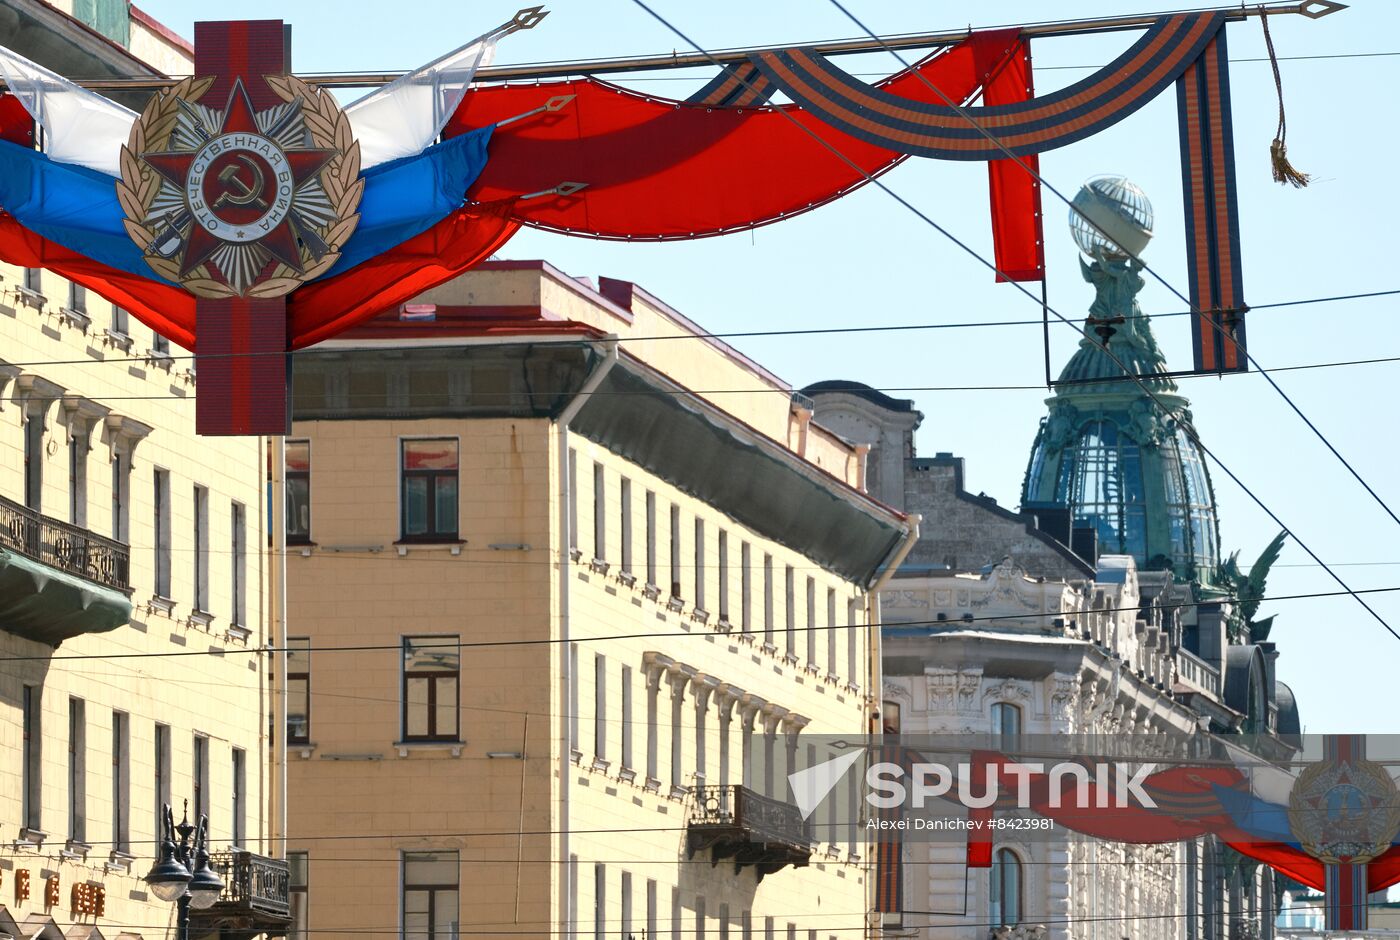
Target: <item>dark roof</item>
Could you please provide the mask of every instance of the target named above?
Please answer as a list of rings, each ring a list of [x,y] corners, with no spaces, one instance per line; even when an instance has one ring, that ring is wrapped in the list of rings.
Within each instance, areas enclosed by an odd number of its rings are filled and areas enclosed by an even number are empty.
[[[847,393],[856,395],[890,411],[901,412],[912,412],[914,403],[912,399],[895,399],[865,384],[849,380],[827,380],[812,384],[801,390],[802,394],[810,397],[822,393]]]

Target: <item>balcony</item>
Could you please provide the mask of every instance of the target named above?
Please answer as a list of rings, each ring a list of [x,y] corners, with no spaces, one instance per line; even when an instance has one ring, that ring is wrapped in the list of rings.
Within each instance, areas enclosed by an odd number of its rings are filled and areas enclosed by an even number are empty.
[[[269,858],[246,851],[213,853],[209,862],[225,885],[218,901],[210,908],[191,911],[191,935],[196,936],[212,934],[223,940],[244,940],[261,935],[267,937],[286,936],[291,922],[289,900],[290,871],[288,861]]]
[[[736,874],[745,867],[754,867],[758,880],[786,866],[803,867],[808,865],[811,854],[810,829],[795,805],[763,796],[743,786],[704,785],[695,788],[696,803],[687,827],[687,854],[690,858],[707,849],[712,851],[712,864],[717,865],[721,860],[732,859]]]
[[[128,546],[43,514],[0,496],[0,628],[54,647],[81,634],[108,632],[127,622],[131,614]]]

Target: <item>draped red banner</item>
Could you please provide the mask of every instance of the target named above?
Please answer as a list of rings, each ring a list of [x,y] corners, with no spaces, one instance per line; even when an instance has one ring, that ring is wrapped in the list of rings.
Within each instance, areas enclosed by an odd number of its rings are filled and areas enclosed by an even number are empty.
[[[470,191],[471,198],[485,202],[542,192],[569,180],[588,184],[574,195],[521,200],[514,218],[533,227],[600,238],[653,240],[690,239],[760,226],[811,210],[853,190],[903,160],[904,154],[857,139],[799,107],[717,108],[652,97],[592,78],[539,84],[480,87],[467,96],[443,133],[448,137],[527,113],[557,96],[576,96],[559,111],[534,115],[498,128],[493,135],[490,160]],[[882,90],[912,101],[942,102],[935,89],[962,104],[982,85],[977,62],[1004,58],[1006,40],[1001,31],[980,33],[878,84]]]

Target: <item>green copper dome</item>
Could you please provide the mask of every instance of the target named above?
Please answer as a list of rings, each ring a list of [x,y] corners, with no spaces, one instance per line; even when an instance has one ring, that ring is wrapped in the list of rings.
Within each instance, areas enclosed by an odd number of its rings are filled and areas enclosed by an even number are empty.
[[[1209,584],[1219,561],[1218,526],[1211,481],[1195,435],[1187,400],[1181,396],[1135,297],[1143,285],[1139,261],[1101,256],[1092,263],[1081,262],[1084,276],[1097,290],[1079,347],[1064,369],[1034,444],[1022,494],[1023,509],[1068,508],[1072,526],[1096,529],[1099,554],[1130,554],[1143,569],[1171,569],[1179,578]],[[1125,377],[1129,374],[1141,377],[1142,385]]]

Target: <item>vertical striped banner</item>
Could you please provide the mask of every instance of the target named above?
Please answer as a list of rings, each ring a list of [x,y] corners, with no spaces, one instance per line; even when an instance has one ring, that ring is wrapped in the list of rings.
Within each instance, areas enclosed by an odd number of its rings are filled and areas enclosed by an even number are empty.
[[[1244,314],[1247,308],[1243,297],[1238,206],[1225,30],[1222,25],[1199,57],[1183,72],[1177,84],[1187,248],[1191,304],[1196,313],[1192,318],[1194,365],[1197,372],[1221,373],[1246,370]]]
[[[1368,865],[1362,864],[1324,864],[1325,879],[1324,926],[1327,931],[1368,930]],[[1346,764],[1366,759],[1365,735],[1348,735],[1327,735],[1324,740],[1324,762],[1335,765]]]
[[[291,430],[288,392],[289,370],[286,297],[269,298],[196,299],[197,371],[196,432],[201,435],[285,435]],[[241,77],[254,108],[263,109],[282,103],[265,82],[262,76],[289,71],[288,33],[281,20],[196,22],[195,27],[195,74],[218,76],[203,100],[211,107],[223,108],[236,79]]]
[[[881,913],[897,913],[903,911],[903,841],[898,834],[899,830],[887,830],[882,827],[878,831],[875,848],[876,876],[875,911]],[[879,752],[879,761],[908,767],[909,759],[905,748],[898,746],[883,746]],[[876,819],[882,822],[896,823],[903,818],[903,805],[890,808],[876,810]]]

